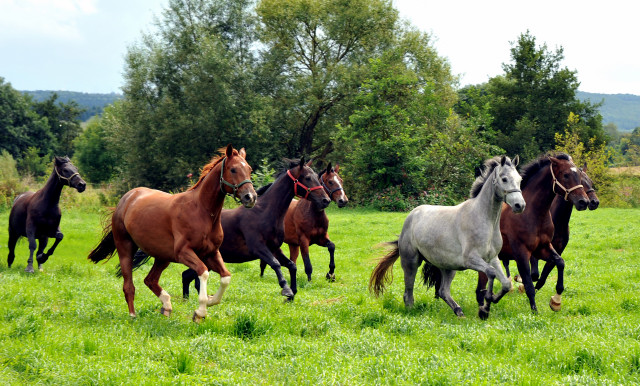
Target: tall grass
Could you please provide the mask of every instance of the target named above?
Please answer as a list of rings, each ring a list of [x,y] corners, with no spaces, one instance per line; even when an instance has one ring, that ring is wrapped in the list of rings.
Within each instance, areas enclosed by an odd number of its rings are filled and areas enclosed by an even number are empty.
[[[416,307],[408,312],[402,303],[403,275],[399,262],[394,268],[394,281],[381,299],[372,298],[367,291],[368,278],[376,258],[384,254],[375,245],[395,239],[407,214],[329,208],[330,236],[336,245],[336,283],[324,281],[329,262],[327,250],[313,245],[310,252],[314,268],[312,283],[299,274],[300,288],[293,303],[285,303],[272,270],[260,279],[258,262],[228,265],[233,277],[221,304],[210,308],[208,317],[199,325],[190,320],[197,303],[195,298],[182,302],[180,274],[184,267],[173,264],[164,272],[160,283],[173,297],[174,312],[169,319],[159,313],[161,303],[142,282],[150,264],[135,272],[137,318],[130,319],[122,291],[122,280],[114,276],[116,261],[94,265],[85,258],[99,238],[104,211],[98,207],[80,208],[64,207],[61,228],[66,236],[41,273],[27,274],[23,271],[28,253],[27,242],[20,243],[13,268],[6,268],[8,211],[0,212],[0,259],[0,384],[173,384],[186,383],[227,384],[508,384],[639,384],[640,380],[640,210],[603,209],[574,213],[571,224],[571,240],[565,252],[566,272],[562,311],[555,313],[545,306],[554,292],[555,274],[537,294],[540,313],[530,314],[527,297],[515,290],[493,307],[489,320],[483,321],[476,316],[475,287],[477,275],[469,270],[456,275],[451,292],[468,316],[459,320],[442,300],[433,298],[433,291],[416,286]],[[218,288],[218,275],[211,274],[209,294]]]

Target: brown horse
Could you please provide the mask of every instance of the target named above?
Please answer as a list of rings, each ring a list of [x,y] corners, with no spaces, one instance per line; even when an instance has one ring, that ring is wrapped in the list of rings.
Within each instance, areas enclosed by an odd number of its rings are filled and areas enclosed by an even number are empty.
[[[329,271],[326,275],[326,280],[335,281],[335,266],[334,257],[335,245],[328,237],[329,220],[324,210],[316,207],[309,200],[292,200],[286,214],[284,222],[285,228],[285,236],[284,240],[289,246],[291,260],[295,263],[301,250],[308,281],[311,281],[312,267],[309,255],[309,246],[315,244],[327,248],[330,254]],[[335,202],[341,208],[347,204],[348,200],[342,185],[342,180],[338,173],[339,165],[333,169],[330,162],[318,176],[322,185],[331,200]],[[266,262],[260,261],[261,277],[266,267]]]
[[[517,264],[532,311],[537,312],[534,288],[530,268],[530,257],[552,262],[558,269],[558,280],[556,286],[556,294],[551,299],[550,304],[553,310],[559,310],[561,305],[561,295],[564,289],[564,261],[551,243],[554,235],[554,225],[549,210],[555,197],[559,196],[568,201],[579,210],[586,210],[589,201],[581,181],[581,175],[568,154],[559,153],[554,156],[542,156],[523,167],[521,187],[527,206],[523,214],[515,215],[504,206],[499,223],[504,244],[498,256],[502,260],[515,260]],[[476,291],[477,302],[481,305],[484,301],[484,295],[487,279],[485,275],[479,274],[478,285]]]
[[[229,145],[221,150],[222,155],[214,158],[202,170],[200,178],[189,190],[174,195],[160,191],[141,187],[130,190],[122,197],[113,214],[111,224],[106,227],[102,240],[87,257],[95,263],[109,257],[117,250],[119,257],[121,274],[124,280],[123,289],[131,317],[135,316],[134,301],[135,289],[132,278],[132,270],[147,261],[134,261],[134,254],[139,247],[147,256],[154,256],[154,263],[144,282],[162,302],[161,313],[168,317],[172,310],[170,296],[158,283],[162,271],[172,262],[181,263],[195,270],[201,283],[199,295],[199,308],[194,311],[193,320],[199,322],[206,316],[208,307],[219,303],[230,281],[230,274],[223,261],[219,251],[223,238],[220,215],[225,196],[229,194],[240,200],[245,207],[252,208],[256,202],[257,196],[251,182],[251,168],[246,161],[244,148],[238,151]],[[210,269],[220,274],[220,289],[212,296],[207,296],[207,281]]]
[[[275,272],[281,289],[281,295],[285,296],[287,301],[292,301],[297,291],[296,270],[296,265],[284,255],[280,248],[284,240],[284,218],[290,203],[295,195],[310,201],[318,208],[325,209],[331,202],[321,185],[316,174],[311,168],[311,160],[306,164],[302,160],[286,160],[287,168],[280,173],[272,184],[258,189],[259,199],[255,207],[250,210],[239,208],[222,211],[222,226],[224,230],[224,237],[220,250],[222,257],[226,263],[242,263],[259,259],[266,262]],[[183,291],[183,297],[188,298],[190,282],[195,279],[195,272],[189,268],[182,273]],[[289,286],[281,270],[282,266],[287,267],[290,274],[291,287]]]
[[[59,202],[63,186],[67,185],[81,193],[85,190],[86,184],[79,174],[78,170],[70,161],[68,157],[54,157],[54,168],[44,187],[35,192],[26,192],[16,197],[9,216],[8,267],[12,265],[15,258],[15,247],[19,237],[28,237],[30,253],[25,271],[30,273],[34,273],[33,264],[33,257],[36,250],[36,240],[38,240],[38,246],[36,254],[39,270],[42,270],[44,264],[53,253],[58,245],[64,237],[59,228],[61,217],[61,211],[59,207]],[[43,253],[49,238],[55,238],[55,242],[47,252]]]
[[[573,204],[563,199],[562,197],[556,196],[550,208],[550,212],[554,226],[554,234],[552,244],[558,254],[562,254],[568,244],[570,235],[569,228],[569,223],[573,208]],[[587,164],[585,163],[583,167],[579,169],[581,177],[581,182],[589,199],[588,210],[594,210],[598,208],[599,204],[599,200],[595,191],[595,186],[592,180],[587,174]],[[538,268],[538,262],[536,258],[532,256],[530,260],[532,281],[536,282],[536,291],[543,287],[549,274],[552,270],[554,266],[551,261],[547,261],[543,270],[542,277],[539,273]],[[503,261],[508,277],[509,273],[508,260]],[[520,276],[516,274],[515,281],[521,281]]]

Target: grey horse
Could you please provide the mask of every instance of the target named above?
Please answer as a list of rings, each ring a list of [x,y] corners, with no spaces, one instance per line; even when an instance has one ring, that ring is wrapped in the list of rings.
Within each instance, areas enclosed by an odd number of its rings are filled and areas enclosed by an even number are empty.
[[[489,286],[485,296],[485,304],[479,307],[479,318],[488,319],[491,303],[497,303],[511,288],[511,283],[502,270],[497,256],[502,246],[502,239],[500,231],[500,214],[504,201],[517,213],[521,213],[525,208],[525,202],[520,189],[521,177],[517,171],[518,155],[511,161],[506,155],[486,160],[481,174],[475,181],[471,189],[469,199],[455,206],[421,205],[412,210],[404,222],[403,228],[398,240],[389,243],[392,247],[388,254],[381,258],[371,275],[369,289],[377,296],[383,293],[385,285],[391,281],[389,270],[400,256],[405,283],[404,302],[407,309],[414,305],[413,289],[418,268],[424,260],[423,273],[424,283],[430,286],[436,285],[436,297],[442,298],[452,309],[458,317],[464,316],[461,307],[451,298],[450,287],[456,271],[471,269],[485,273],[489,279]],[[503,286],[498,294],[493,294],[493,280],[497,277]]]

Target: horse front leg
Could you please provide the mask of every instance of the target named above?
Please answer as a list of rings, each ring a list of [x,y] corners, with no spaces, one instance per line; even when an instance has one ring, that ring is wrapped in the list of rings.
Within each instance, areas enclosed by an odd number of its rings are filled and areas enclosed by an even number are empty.
[[[29,247],[30,254],[28,259],[26,269],[25,267],[25,272],[29,273],[33,273],[34,272],[33,263],[33,257],[37,247],[37,244],[35,236],[35,229],[32,229],[27,231],[27,235]]]
[[[530,254],[528,251],[520,251],[516,257],[516,261],[519,273],[522,279],[522,281],[525,291],[530,303],[530,307],[533,313],[537,313],[538,311],[537,306],[535,300],[535,290],[531,276],[529,260]]]
[[[276,274],[278,282],[281,288],[282,288],[281,295],[286,297],[288,301],[293,301],[295,294],[289,286],[283,274],[281,269],[281,265],[271,252],[266,246],[262,245],[261,248],[251,251],[251,254],[257,257],[268,265],[273,269]],[[295,268],[295,264],[288,259],[291,263]]]
[[[329,240],[328,240],[326,244],[326,246],[329,252],[330,256],[329,267],[329,271],[326,275],[326,279],[332,282],[334,282],[336,278],[334,273],[335,267],[334,256],[335,248],[335,244]]]
[[[551,297],[549,305],[553,311],[559,311],[561,308],[561,295],[564,290],[564,272],[565,262],[556,251],[551,244],[549,244],[540,250],[540,257],[544,259],[548,262],[545,266],[545,271],[549,265],[549,271],[552,271],[553,266],[557,267],[558,277],[556,287],[556,294]],[[548,274],[546,272],[545,281]]]
[[[189,287],[192,281],[194,284],[197,293],[199,292],[200,286],[197,273],[193,269],[189,268],[182,272],[183,299],[187,300],[189,297]]]
[[[284,254],[279,247],[278,249],[274,251],[274,255],[280,264],[282,266],[287,267],[290,273],[290,281],[291,289],[294,295],[297,293],[297,265],[292,261],[284,255]]]
[[[50,256],[52,256],[56,248],[61,241],[64,237],[63,233],[58,229],[55,235],[55,239],[54,243],[51,247],[47,252],[43,254],[44,246],[46,246],[46,241],[44,245],[40,250],[36,256],[40,271],[42,269],[42,265],[48,260]]]
[[[207,291],[207,281],[209,276],[209,272],[208,268],[192,249],[186,245],[183,245],[182,242],[177,240],[176,243],[178,246],[175,250],[176,262],[181,263],[194,270],[200,282],[200,287],[198,295],[198,300],[199,306],[194,312],[192,320],[197,323],[201,322],[207,315],[207,304],[208,300]]]
[[[219,251],[216,251],[214,257],[209,257],[206,262],[207,267],[211,270],[218,273],[220,276],[220,287],[213,296],[208,296],[207,306],[209,307],[220,303],[224,293],[229,285],[231,277],[231,273],[227,269],[222,257]]]
[[[160,313],[167,317],[171,315],[172,310],[171,297],[159,284],[159,279],[163,271],[166,269],[170,262],[165,260],[155,259],[152,267],[148,274],[144,280],[145,285],[159,298],[162,303]]]

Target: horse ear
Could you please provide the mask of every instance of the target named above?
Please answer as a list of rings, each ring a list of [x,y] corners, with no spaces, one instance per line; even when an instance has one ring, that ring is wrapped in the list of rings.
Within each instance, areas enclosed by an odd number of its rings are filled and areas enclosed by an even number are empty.
[[[513,158],[512,162],[515,169],[519,164],[519,155],[517,155]]]
[[[231,144],[228,144],[226,148],[226,155],[229,159],[233,154],[233,148]]]
[[[299,167],[301,169],[303,168],[304,164],[304,156],[302,156],[300,160]]]
[[[306,164],[306,166],[311,167],[313,160],[314,159],[310,159]]]
[[[337,174],[339,172],[339,168],[340,168],[339,164],[336,164],[334,168],[334,170]]]
[[[332,169],[332,167],[331,162],[329,162],[326,169],[326,173],[330,173]]]
[[[585,172],[587,172],[587,164],[585,160],[582,170]]]
[[[501,158],[500,164],[502,165],[500,166],[504,166],[506,162],[506,157],[504,154]]]
[[[246,152],[244,147],[239,150],[239,154],[241,157],[246,159]]]

